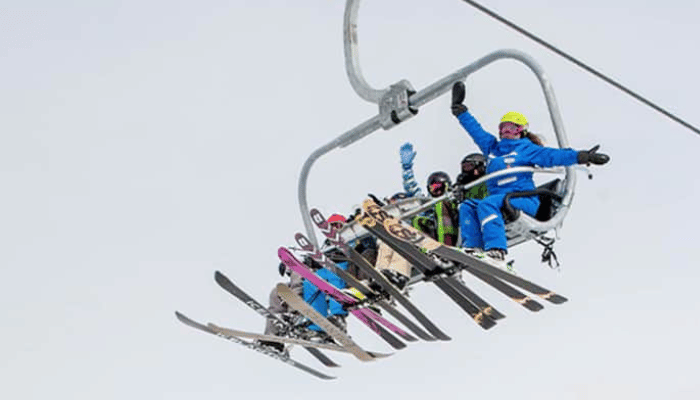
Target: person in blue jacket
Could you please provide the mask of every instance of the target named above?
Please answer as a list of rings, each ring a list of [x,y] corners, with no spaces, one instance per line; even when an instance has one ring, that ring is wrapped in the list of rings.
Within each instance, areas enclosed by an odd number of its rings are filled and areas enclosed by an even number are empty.
[[[577,163],[602,165],[609,161],[609,156],[597,152],[599,145],[587,151],[578,151],[571,149],[559,149],[544,147],[538,137],[528,131],[528,121],[521,113],[509,112],[503,116],[499,125],[499,139],[485,131],[463,103],[465,96],[465,85],[460,81],[453,85],[451,110],[482,152],[489,160],[486,170],[487,174],[513,167],[526,166],[550,167],[557,166],[569,166]],[[495,177],[487,181],[488,196],[481,200],[469,199],[460,204],[459,213],[462,247],[485,250],[487,255],[497,260],[503,260],[507,251],[507,241],[505,233],[505,225],[501,211],[505,195],[514,192],[534,190],[535,186],[531,171]],[[539,206],[539,197],[511,197],[510,205],[534,217]]]
[[[346,317],[348,312],[344,310],[341,304],[325,295],[320,289],[306,279],[303,283],[303,298],[308,303],[318,312],[322,315],[327,317],[329,321],[338,326],[341,330],[346,331],[347,329]],[[320,277],[324,279],[337,288],[342,289],[346,287],[345,282],[333,272],[325,268],[322,268],[315,272]],[[345,217],[339,214],[333,214],[328,219],[329,224],[336,229],[340,229],[348,221]],[[318,333],[318,335],[312,335],[308,339],[325,339],[325,333],[322,328],[315,324],[311,324],[308,328],[312,333]],[[327,254],[328,257],[337,264],[340,269],[347,270],[348,266],[348,262],[335,260],[333,256]]]

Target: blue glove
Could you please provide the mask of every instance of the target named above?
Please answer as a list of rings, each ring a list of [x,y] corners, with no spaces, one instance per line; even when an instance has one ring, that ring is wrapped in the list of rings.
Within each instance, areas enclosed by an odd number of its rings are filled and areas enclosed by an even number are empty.
[[[400,155],[402,167],[405,170],[411,169],[413,165],[413,160],[417,153],[413,149],[412,144],[407,142],[400,147]]]

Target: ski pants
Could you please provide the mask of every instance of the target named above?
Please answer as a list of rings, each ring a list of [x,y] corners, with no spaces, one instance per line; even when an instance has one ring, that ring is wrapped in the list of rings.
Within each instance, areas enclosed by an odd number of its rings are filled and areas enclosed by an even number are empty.
[[[496,248],[507,250],[507,241],[505,233],[505,225],[501,210],[506,193],[487,196],[483,199],[469,199],[460,204],[459,210],[460,230],[463,247],[480,248],[487,250]],[[510,198],[510,203],[515,209],[519,209],[532,217],[536,214],[540,204],[538,196]]]
[[[323,316],[342,315],[347,315],[347,311],[342,308],[341,304],[334,300],[329,298],[313,284],[304,279],[303,288],[303,294],[304,300]],[[324,268],[317,271],[316,274],[327,281],[338,289],[342,289],[346,287],[345,282],[332,272]],[[309,330],[323,331],[318,325],[314,324],[309,326]],[[343,270],[347,270],[347,262],[336,263]]]
[[[275,288],[274,286],[269,296],[269,305],[267,309],[269,312],[278,316],[289,311],[288,309],[288,305],[282,301],[278,294],[276,286]],[[303,278],[295,272],[291,272],[290,281],[286,284],[297,295],[302,296],[303,288]],[[277,319],[267,318],[264,333],[266,335],[272,335],[279,336],[282,329]]]

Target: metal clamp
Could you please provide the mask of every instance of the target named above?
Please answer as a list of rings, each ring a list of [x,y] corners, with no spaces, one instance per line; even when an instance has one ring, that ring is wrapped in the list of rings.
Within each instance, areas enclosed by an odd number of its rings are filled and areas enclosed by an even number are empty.
[[[409,101],[409,97],[417,92],[407,80],[402,80],[390,86],[388,90],[382,97],[379,102],[379,107],[380,123],[383,129],[387,130],[412,117],[418,113],[418,109],[410,106]]]

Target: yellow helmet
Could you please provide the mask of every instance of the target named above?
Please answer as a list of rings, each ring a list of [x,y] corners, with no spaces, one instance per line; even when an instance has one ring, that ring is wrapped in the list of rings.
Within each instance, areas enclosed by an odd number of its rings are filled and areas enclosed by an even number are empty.
[[[526,118],[523,114],[516,112],[512,111],[505,114],[501,119],[500,123],[506,122],[510,122],[521,126],[525,129],[529,128],[529,124]]]

